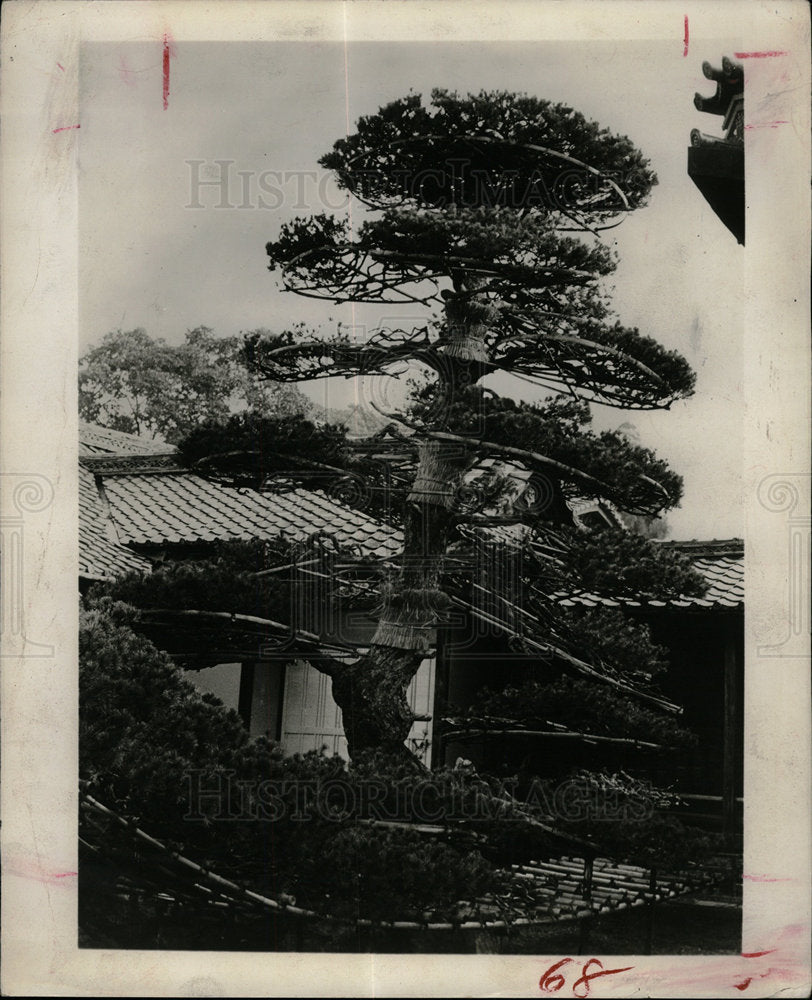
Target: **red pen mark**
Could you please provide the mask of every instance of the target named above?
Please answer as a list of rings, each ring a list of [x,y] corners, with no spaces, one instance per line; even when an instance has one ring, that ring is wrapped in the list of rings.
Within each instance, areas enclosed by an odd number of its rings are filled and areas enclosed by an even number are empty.
[[[591,958],[581,968],[581,975],[571,986],[573,996],[579,1000],[585,1000],[590,994],[590,982],[598,977],[617,974],[622,972],[629,971],[635,967],[628,967],[616,969],[604,969],[602,962],[595,958]],[[546,970],[539,980],[539,987],[542,992],[549,993],[557,992],[566,984],[565,975],[558,971],[565,965],[574,961],[570,957],[560,960]],[[592,972],[587,971],[594,965],[599,966],[599,971]]]
[[[45,884],[52,884],[68,878],[74,878],[79,874],[75,871],[49,872],[37,863],[26,858],[12,858],[6,868],[6,872],[16,876],[35,880]]]
[[[65,71],[65,70],[61,63],[57,62],[58,69],[59,67],[64,73]]]
[[[773,50],[769,51],[739,52],[734,52],[734,56],[736,59],[757,58],[763,58],[783,56],[787,54],[786,51]]]
[[[684,44],[683,57],[687,57],[689,48],[689,19],[686,14],[684,17]]]
[[[167,35],[165,33],[163,48],[163,107],[165,111],[168,107],[168,101],[170,89],[170,43]]]
[[[581,1000],[589,996],[590,986],[590,980],[603,976],[612,975],[631,970],[634,967],[628,967],[616,969],[604,969],[601,961],[595,958],[591,958],[582,968],[582,975],[573,985],[572,989],[573,995]],[[587,971],[594,963],[599,967],[600,971],[589,973]],[[583,992],[578,992],[578,987],[583,983]]]
[[[751,130],[761,128],[776,128],[782,124],[789,124],[789,121],[779,120],[766,123],[756,123],[743,125],[745,130]],[[766,881],[766,879],[756,879],[760,881]],[[777,881],[776,879],[771,881]]]
[[[744,874],[743,877],[748,880],[756,882],[761,882],[770,883],[786,881],[792,881],[792,879],[786,878],[771,877],[764,875],[756,875]]]
[[[75,130],[80,129],[80,124],[56,128],[52,130],[53,134],[70,130]]]
[[[749,953],[742,953],[742,957],[746,959],[750,959],[762,957],[773,953],[778,949],[771,949]],[[736,989],[740,991],[746,990],[752,981],[754,977],[747,977],[739,983],[733,984]],[[766,973],[762,973],[759,978],[764,978],[773,970],[769,969]]]

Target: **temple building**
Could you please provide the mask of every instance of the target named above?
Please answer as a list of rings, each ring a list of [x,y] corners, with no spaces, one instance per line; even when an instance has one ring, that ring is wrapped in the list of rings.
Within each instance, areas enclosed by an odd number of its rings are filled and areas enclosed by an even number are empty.
[[[698,111],[721,118],[722,136],[707,134],[696,128],[691,131],[687,170],[690,177],[717,216],[741,245],[745,244],[744,105],[744,83],[742,66],[724,57],[721,69],[716,69],[708,61],[702,64],[703,75],[716,84],[715,94],[709,96],[695,95],[694,104]]]

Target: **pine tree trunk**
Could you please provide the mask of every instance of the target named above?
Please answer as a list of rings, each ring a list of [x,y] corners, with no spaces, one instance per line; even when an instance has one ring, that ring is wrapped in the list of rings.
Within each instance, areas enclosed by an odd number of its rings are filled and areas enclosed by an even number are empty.
[[[424,439],[419,445],[419,461],[415,481],[404,511],[404,552],[401,570],[394,582],[384,588],[382,612],[368,653],[354,664],[333,667],[332,695],[341,709],[350,758],[372,750],[419,765],[405,744],[414,719],[405,694],[422,661],[432,653],[437,627],[442,627],[442,616],[449,602],[442,589],[443,562],[458,489],[471,462],[470,451],[464,446]],[[441,391],[449,400],[460,386],[477,380],[486,368],[485,323],[488,308],[469,299],[462,306],[451,297],[446,305],[450,340],[445,350],[448,366],[441,376]]]
[[[405,744],[414,719],[406,698],[406,691],[423,658],[412,650],[402,650],[375,644],[356,664],[345,666],[333,674],[332,685],[333,698],[341,709],[349,756],[356,761],[363,753],[376,752],[390,758],[418,763]]]
[[[341,709],[349,755],[354,758],[366,751],[380,751],[390,756],[405,758],[411,754],[404,745],[413,721],[413,714],[407,703],[406,692],[422,661],[432,653],[437,628],[448,601],[441,588],[444,556],[455,494],[467,466],[467,456],[457,447],[450,448],[432,440],[420,444],[420,461],[413,489],[407,501],[404,519],[404,554],[402,566],[396,578],[384,588],[382,610],[369,652],[354,664],[344,664],[333,669],[333,697]]]

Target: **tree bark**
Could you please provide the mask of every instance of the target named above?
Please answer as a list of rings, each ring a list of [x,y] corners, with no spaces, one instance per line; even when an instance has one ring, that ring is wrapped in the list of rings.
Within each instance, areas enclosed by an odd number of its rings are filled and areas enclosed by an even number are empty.
[[[369,652],[354,664],[333,665],[333,697],[341,709],[350,758],[369,750],[400,758],[413,757],[404,745],[414,718],[406,697],[407,688],[423,660],[432,653],[437,626],[441,626],[443,613],[449,602],[441,586],[448,529],[453,513],[456,493],[469,463],[466,450],[430,440],[420,444],[420,460],[414,486],[407,502],[404,519],[404,554],[401,568],[395,579],[384,586],[381,613]]]
[[[341,709],[344,729],[350,758],[357,760],[362,754],[372,752],[419,766],[405,743],[414,719],[406,697],[408,686],[423,657],[414,651],[375,645],[354,665],[344,665],[333,673],[332,682],[333,698]]]

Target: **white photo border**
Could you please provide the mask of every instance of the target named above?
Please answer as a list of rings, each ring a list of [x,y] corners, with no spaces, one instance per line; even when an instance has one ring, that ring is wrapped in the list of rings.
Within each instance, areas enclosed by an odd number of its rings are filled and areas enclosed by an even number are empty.
[[[24,518],[25,546],[20,596],[25,629],[3,638],[2,701],[3,991],[9,995],[460,996],[538,996],[545,956],[334,955],[104,951],[77,948],[77,431],[78,255],[77,144],[81,136],[77,91],[80,40],[212,40],[506,40],[673,39],[681,48],[686,17],[693,51],[706,59],[701,42],[737,35],[744,51],[785,53],[746,61],[747,122],[745,283],[746,319],[744,504],[746,512],[746,619],[745,830],[743,956],[612,956],[608,966],[634,965],[626,976],[593,983],[593,996],[807,996],[810,990],[809,363],[810,111],[809,12],[804,0],[687,2],[530,2],[335,0],[188,3],[181,1],[108,2],[16,1],[5,5],[2,29],[2,454],[2,516]],[[792,124],[784,128],[757,127],[776,120]]]

